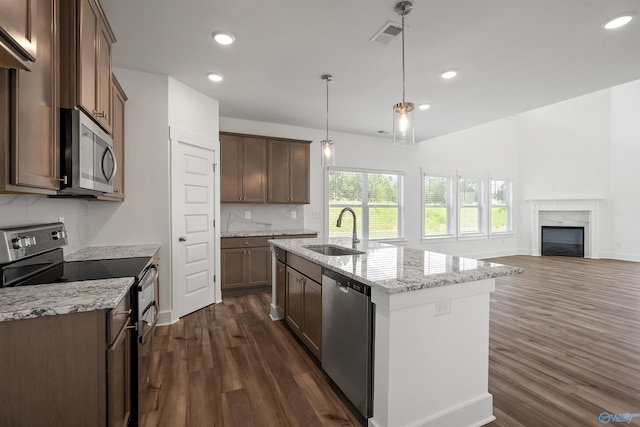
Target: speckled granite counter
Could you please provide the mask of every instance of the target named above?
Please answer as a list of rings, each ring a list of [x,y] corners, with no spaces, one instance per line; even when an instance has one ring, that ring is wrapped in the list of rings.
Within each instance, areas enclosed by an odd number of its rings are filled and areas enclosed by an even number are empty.
[[[225,231],[221,232],[221,238],[234,237],[245,237],[280,236],[299,235],[318,234],[318,232],[314,230],[304,229],[289,229],[285,230],[270,230],[248,231]]]
[[[122,278],[62,283],[58,284],[0,288],[0,321],[17,320],[37,317],[114,308],[127,294],[135,278]]]
[[[159,250],[160,246],[159,244],[145,244],[143,245],[131,245],[109,246],[98,246],[85,248],[65,256],[65,261],[80,261],[106,259],[128,258],[143,257],[151,257]]]
[[[524,269],[495,263],[432,252],[375,242],[364,242],[357,245],[356,249],[366,253],[360,255],[328,256],[309,250],[305,246],[328,244],[351,248],[351,239],[339,238],[326,239],[316,238],[317,239],[271,240],[272,245],[281,248],[343,275],[390,294],[443,286],[523,273]]]

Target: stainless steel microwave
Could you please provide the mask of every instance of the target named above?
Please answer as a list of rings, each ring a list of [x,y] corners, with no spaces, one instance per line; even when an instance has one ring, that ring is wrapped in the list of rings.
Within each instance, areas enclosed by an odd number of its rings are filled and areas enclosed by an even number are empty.
[[[61,170],[62,184],[58,194],[79,196],[83,195],[96,196],[113,191],[113,182],[117,169],[117,164],[111,137],[96,123],[82,111],[75,109],[61,109]]]

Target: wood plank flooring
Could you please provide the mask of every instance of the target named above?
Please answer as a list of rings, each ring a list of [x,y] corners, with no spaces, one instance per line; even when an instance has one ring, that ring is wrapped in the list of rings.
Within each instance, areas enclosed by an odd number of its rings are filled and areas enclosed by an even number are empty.
[[[497,262],[524,267],[526,274],[498,279],[491,301],[489,391],[494,397],[494,415],[498,418],[490,427],[603,426],[598,417],[604,411],[614,414],[640,413],[640,263],[573,258],[513,256],[492,259]],[[151,364],[151,388],[141,403],[145,413],[142,426],[226,426],[358,426],[366,423],[342,397],[311,356],[306,352],[281,322],[272,322],[269,317],[270,293],[226,298],[222,304],[213,305],[185,317],[176,324],[157,328]],[[640,425],[639,416],[629,424],[613,422],[609,425]]]
[[[494,414],[498,420],[488,425],[492,427],[513,426],[602,426],[598,416],[605,411],[613,414],[640,413],[640,263],[577,258],[513,256],[493,259],[500,263],[523,267],[526,274],[499,279],[491,298],[489,391],[494,397]],[[632,420],[631,425],[640,425],[639,417]]]

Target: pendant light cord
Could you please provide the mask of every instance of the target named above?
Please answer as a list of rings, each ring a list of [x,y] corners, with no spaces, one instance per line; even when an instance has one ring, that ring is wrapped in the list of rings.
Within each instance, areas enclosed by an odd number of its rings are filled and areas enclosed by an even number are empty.
[[[327,142],[329,140],[328,136],[329,122],[329,90],[328,86],[330,78],[328,77],[327,76],[326,83],[326,138]]]
[[[402,75],[403,73],[402,90],[403,94],[402,95],[402,99],[403,105],[405,102],[405,26],[404,21],[405,23],[405,12],[403,9],[402,18]]]

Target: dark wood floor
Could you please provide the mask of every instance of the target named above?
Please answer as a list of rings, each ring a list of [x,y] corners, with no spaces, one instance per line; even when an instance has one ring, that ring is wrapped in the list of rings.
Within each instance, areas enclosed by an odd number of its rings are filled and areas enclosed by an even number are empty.
[[[524,267],[526,274],[498,279],[491,303],[489,390],[494,396],[494,415],[498,418],[490,427],[519,426],[602,426],[598,416],[603,412],[614,414],[640,414],[640,263],[572,258],[513,256],[493,259],[497,262]],[[230,297],[221,304],[211,306],[185,317],[174,325],[157,328],[151,370],[152,388],[143,401],[144,426],[332,426],[356,426],[364,424],[333,388],[329,380],[281,322],[273,322],[268,318],[270,294]],[[640,425],[639,416],[629,425]],[[609,425],[623,425],[612,421]]]

